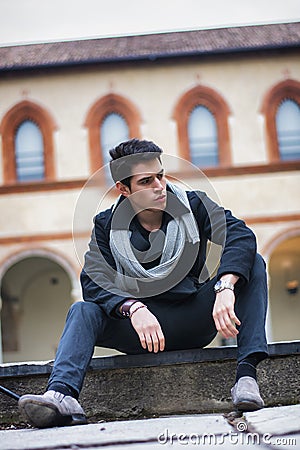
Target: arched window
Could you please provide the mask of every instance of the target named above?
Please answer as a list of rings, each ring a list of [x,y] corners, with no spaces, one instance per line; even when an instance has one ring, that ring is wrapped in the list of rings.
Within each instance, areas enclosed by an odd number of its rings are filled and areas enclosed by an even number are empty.
[[[43,180],[45,172],[44,167],[44,147],[42,134],[38,126],[33,121],[27,120],[22,122],[17,131],[15,137],[15,158],[17,181],[30,181]]]
[[[230,113],[229,107],[225,101],[217,92],[210,88],[203,86],[197,86],[186,93],[180,98],[175,107],[173,117],[177,124],[178,140],[180,155],[200,167],[206,168],[223,167],[228,167],[231,163],[231,158],[229,140],[228,117]]]
[[[85,125],[88,129],[91,167],[91,171],[95,172],[109,161],[109,157],[108,150],[116,145],[120,142],[132,138],[140,138],[140,127],[141,117],[136,107],[127,99],[115,94],[109,94],[96,102],[90,109],[86,117]]]
[[[191,162],[197,166],[202,167],[209,167],[218,166],[219,162],[218,151],[218,144],[217,127],[215,119],[209,109],[202,105],[197,105],[190,114],[188,122],[188,133],[189,143]]]
[[[3,164],[4,171],[3,176],[5,184],[12,184],[26,182],[53,181],[55,173],[54,166],[54,156],[53,133],[56,128],[54,121],[48,112],[40,106],[26,100],[16,105],[5,114],[0,126],[0,131],[2,136]]]
[[[265,96],[261,110],[265,117],[266,137],[268,153],[270,162],[287,161],[296,161],[300,160],[300,83],[294,80],[287,79],[270,89]]]
[[[282,102],[277,111],[276,118],[276,122],[277,134],[280,158],[284,161],[300,159],[300,107],[294,100],[287,99]]]
[[[121,142],[125,141],[129,139],[129,129],[126,121],[123,116],[114,112],[107,115],[102,122],[100,128],[101,144],[103,163],[106,164],[109,162],[109,150]]]

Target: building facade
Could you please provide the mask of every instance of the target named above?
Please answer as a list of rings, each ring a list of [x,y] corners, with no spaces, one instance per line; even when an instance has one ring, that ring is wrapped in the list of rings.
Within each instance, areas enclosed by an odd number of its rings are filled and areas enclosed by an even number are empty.
[[[92,217],[115,201],[116,195],[107,172],[108,149],[117,143],[131,137],[153,140],[164,149],[167,173],[172,179],[192,188],[203,190],[247,223],[257,235],[258,249],[267,262],[270,302],[267,329],[269,341],[275,341],[299,339],[300,319],[300,201],[299,197],[300,179],[300,23],[294,23],[102,39],[0,48],[0,206],[0,254],[2,358],[4,362],[54,358],[68,308],[75,301],[81,301],[79,275],[92,227]],[[107,354],[112,352],[100,349],[97,354]]]

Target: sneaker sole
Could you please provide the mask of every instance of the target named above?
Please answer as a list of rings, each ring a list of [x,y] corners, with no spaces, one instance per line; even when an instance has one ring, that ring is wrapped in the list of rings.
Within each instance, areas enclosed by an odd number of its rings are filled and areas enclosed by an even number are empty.
[[[83,415],[65,416],[59,413],[57,409],[54,405],[43,402],[39,402],[34,400],[28,400],[19,404],[20,411],[27,419],[32,426],[39,428],[58,427],[65,426],[86,424],[88,419]]]
[[[248,401],[241,401],[236,404],[235,405],[236,409],[237,409],[240,411],[249,412],[258,410],[263,408],[263,405],[260,405],[254,402]]]

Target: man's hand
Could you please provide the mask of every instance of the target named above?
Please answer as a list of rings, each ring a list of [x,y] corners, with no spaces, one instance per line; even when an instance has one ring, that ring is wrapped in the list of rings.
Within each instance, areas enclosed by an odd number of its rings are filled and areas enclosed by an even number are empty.
[[[159,351],[163,351],[165,347],[165,339],[160,325],[157,319],[148,309],[144,307],[137,310],[136,309],[143,304],[137,301],[130,309],[130,313],[133,314],[131,318],[131,323],[138,335],[142,346],[144,349],[148,349],[148,351],[156,353]]]
[[[241,323],[234,311],[235,296],[234,291],[229,289],[225,289],[220,292],[216,294],[216,298],[213,310],[213,318],[218,332],[219,332],[226,338],[234,337],[238,334],[238,330],[236,329],[235,324],[240,325]],[[238,279],[236,275],[224,275],[221,279],[227,280],[235,284]]]

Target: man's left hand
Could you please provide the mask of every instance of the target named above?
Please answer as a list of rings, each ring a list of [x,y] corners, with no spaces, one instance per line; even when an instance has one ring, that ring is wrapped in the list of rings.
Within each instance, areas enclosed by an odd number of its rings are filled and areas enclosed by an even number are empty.
[[[234,337],[238,334],[238,330],[236,329],[235,324],[240,325],[241,323],[234,311],[235,296],[234,291],[228,289],[224,289],[224,290],[216,294],[216,298],[213,310],[213,318],[218,332],[219,332],[226,338]]]

